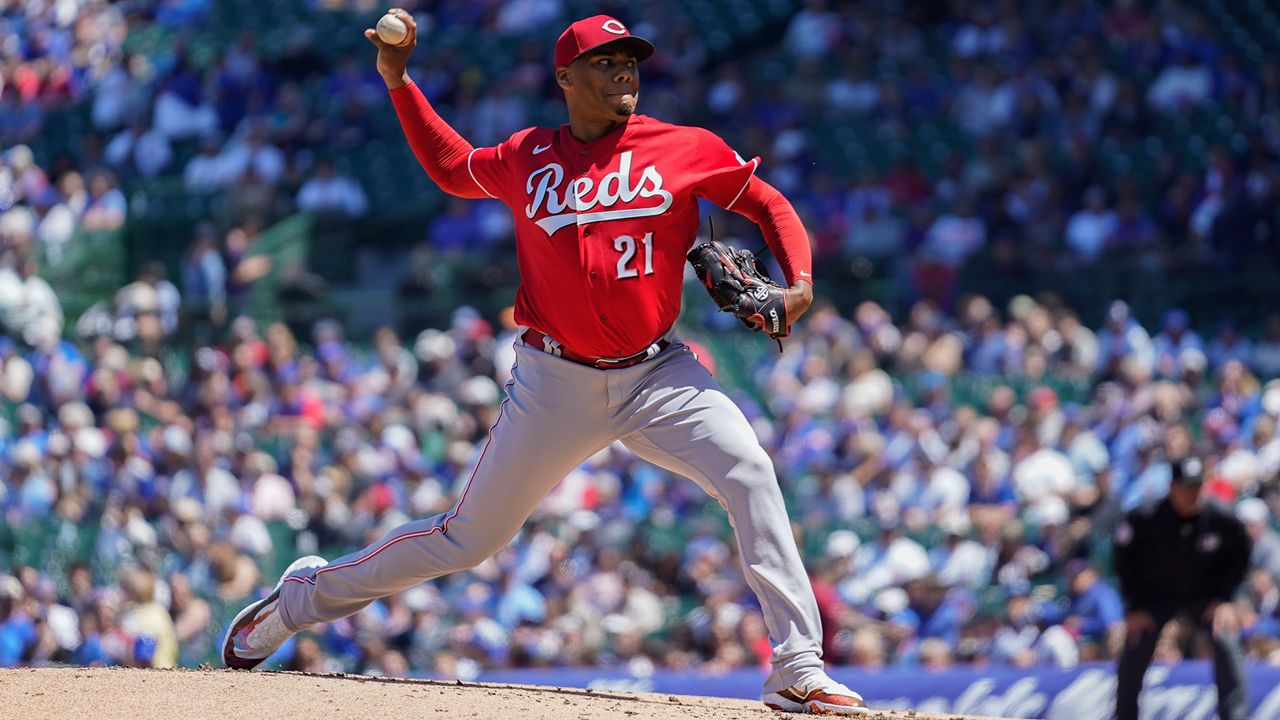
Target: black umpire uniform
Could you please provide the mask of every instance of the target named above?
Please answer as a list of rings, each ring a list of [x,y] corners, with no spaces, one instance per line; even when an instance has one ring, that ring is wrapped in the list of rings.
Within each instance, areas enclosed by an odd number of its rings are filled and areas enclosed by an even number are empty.
[[[1130,512],[1115,533],[1114,562],[1130,623],[1137,612],[1146,611],[1155,623],[1139,632],[1129,631],[1118,663],[1117,720],[1138,720],[1138,698],[1144,675],[1152,659],[1160,632],[1167,622],[1182,613],[1189,613],[1194,621],[1212,633],[1220,720],[1247,720],[1248,702],[1239,632],[1213,633],[1211,620],[1205,614],[1218,603],[1230,603],[1245,578],[1252,545],[1243,525],[1228,508],[1216,500],[1199,496],[1204,472],[1200,461],[1192,458],[1173,463],[1170,496]]]

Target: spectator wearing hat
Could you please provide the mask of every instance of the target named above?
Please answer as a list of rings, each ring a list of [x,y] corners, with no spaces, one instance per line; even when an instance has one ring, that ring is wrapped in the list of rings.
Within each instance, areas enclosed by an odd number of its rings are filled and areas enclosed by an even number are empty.
[[[20,601],[24,598],[24,589],[16,577],[0,573],[0,667],[11,667],[24,662],[29,648],[36,643],[36,627],[33,619],[22,610]]]
[[[1253,546],[1249,564],[1251,570],[1264,570],[1280,583],[1280,534],[1270,526],[1271,513],[1265,502],[1258,498],[1247,498],[1239,502],[1235,509],[1236,516],[1243,524]]]
[[[959,640],[961,630],[967,610],[961,593],[953,593],[934,575],[929,574],[902,584],[907,593],[909,603],[898,618],[913,629],[915,636],[920,639],[934,638],[942,640],[948,648],[954,648]]]
[[[1158,503],[1145,505],[1129,513],[1115,533],[1114,562],[1126,608],[1126,639],[1118,663],[1117,720],[1138,720],[1138,698],[1144,674],[1154,654],[1161,629],[1173,618],[1187,612],[1197,625],[1212,632],[1220,719],[1243,720],[1249,712],[1240,640],[1241,622],[1232,600],[1245,578],[1252,544],[1243,524],[1222,504],[1201,494],[1205,470],[1199,458],[1189,457],[1173,462],[1170,493]]]

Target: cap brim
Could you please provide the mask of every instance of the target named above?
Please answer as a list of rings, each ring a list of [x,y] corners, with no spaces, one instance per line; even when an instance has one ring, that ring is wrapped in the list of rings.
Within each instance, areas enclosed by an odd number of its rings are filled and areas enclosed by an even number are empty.
[[[611,45],[620,45],[625,46],[632,50],[637,60],[642,61],[650,57],[655,51],[654,45],[647,40],[636,36],[629,36],[620,38],[607,40],[603,42],[585,49],[573,58],[573,62],[586,55]]]

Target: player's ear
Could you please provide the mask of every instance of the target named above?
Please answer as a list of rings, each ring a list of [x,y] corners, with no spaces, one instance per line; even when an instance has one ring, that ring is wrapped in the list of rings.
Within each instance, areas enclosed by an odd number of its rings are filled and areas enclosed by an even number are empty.
[[[572,79],[568,67],[561,67],[556,70],[555,75],[557,84],[562,88],[569,88],[572,84]]]

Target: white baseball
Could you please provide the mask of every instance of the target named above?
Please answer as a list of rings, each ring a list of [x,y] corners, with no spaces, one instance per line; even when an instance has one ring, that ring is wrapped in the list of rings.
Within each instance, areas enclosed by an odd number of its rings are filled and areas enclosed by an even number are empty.
[[[391,45],[399,45],[403,43],[407,37],[408,33],[407,25],[400,19],[394,15],[390,14],[386,14],[380,18],[376,27],[376,31],[380,39],[384,42]]]

